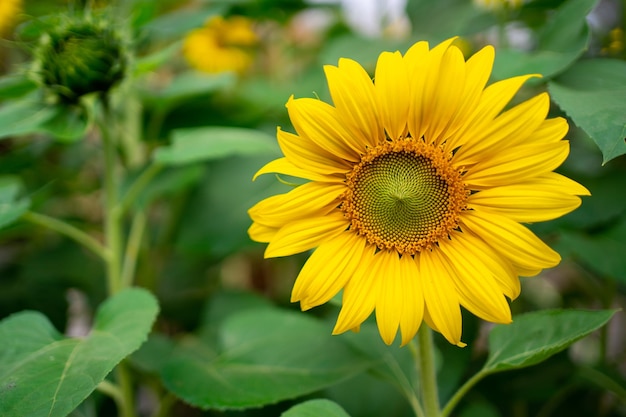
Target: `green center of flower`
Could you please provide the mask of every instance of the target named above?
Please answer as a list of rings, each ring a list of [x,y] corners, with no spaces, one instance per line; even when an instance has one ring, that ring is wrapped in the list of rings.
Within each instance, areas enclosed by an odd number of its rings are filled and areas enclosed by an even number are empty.
[[[459,213],[465,208],[468,193],[462,181],[460,172],[451,165],[450,158],[439,148],[426,144],[421,140],[408,139],[390,142],[370,150],[346,177],[348,190],[342,197],[342,209],[351,222],[351,228],[381,249],[392,249],[402,254],[415,254],[430,247],[442,238],[447,238],[449,232],[458,226]]]

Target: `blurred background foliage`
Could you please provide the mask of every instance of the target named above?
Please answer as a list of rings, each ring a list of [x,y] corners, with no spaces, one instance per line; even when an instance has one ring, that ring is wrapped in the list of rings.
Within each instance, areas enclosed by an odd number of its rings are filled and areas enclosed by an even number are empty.
[[[100,239],[102,232],[102,150],[87,104],[60,105],[44,97],[33,78],[33,55],[40,35],[63,20],[58,14],[82,13],[84,6],[118,24],[130,57],[127,77],[111,97],[122,121],[116,132],[118,150],[122,156],[124,184],[131,185],[154,159],[161,167],[135,200],[129,217],[124,227],[131,234],[134,221],[144,221],[144,232],[138,244],[136,284],[155,293],[162,310],[149,341],[131,357],[141,415],[210,416],[276,416],[306,398],[330,398],[355,417],[408,416],[412,413],[402,391],[415,388],[408,351],[383,347],[375,331],[366,325],[361,333],[328,338],[338,306],[325,305],[306,317],[290,311],[275,317],[277,308],[298,311],[288,303],[291,286],[307,255],[263,261],[263,246],[249,241],[247,209],[262,198],[290,188],[270,175],[251,180],[260,167],[280,154],[274,139],[276,126],[292,129],[284,106],[290,95],[330,100],[322,67],[343,57],[357,59],[371,74],[381,50],[404,50],[417,40],[440,41],[455,35],[467,57],[486,44],[496,44],[496,60],[492,81],[524,73],[541,73],[544,77],[525,86],[517,101],[548,88],[553,99],[552,114],[570,117],[571,155],[560,170],[592,191],[580,209],[558,220],[530,227],[563,255],[563,264],[534,278],[522,279],[522,296],[511,305],[515,314],[547,308],[623,309],[626,304],[626,66],[625,33],[626,2],[617,0],[538,0],[510,2],[457,0],[359,1],[255,0],[154,0],[100,1],[26,0],[18,14],[0,23],[4,38],[0,44],[0,250],[0,319],[25,309],[43,312],[58,330],[69,335],[85,335],[95,310],[107,297],[102,262],[73,241],[18,219],[28,209],[60,218]],[[492,376],[478,384],[461,403],[457,416],[626,416],[626,317],[618,313],[606,327],[538,366]],[[286,355],[296,350],[311,378],[296,387],[282,379],[262,398],[245,399],[232,392],[205,387],[208,375],[196,375],[202,364],[215,363],[215,373],[226,372],[217,358],[256,332],[271,331],[278,322],[283,328],[274,341],[254,347],[257,354]],[[486,360],[488,325],[468,314],[464,316],[464,350],[440,340],[440,395],[444,400]],[[216,15],[225,20],[244,17],[250,26],[227,27],[222,41],[249,57],[231,71],[203,72],[190,58],[232,59],[187,39],[195,31],[208,38]],[[96,392],[73,412],[73,416],[114,415],[113,401]],[[242,390],[272,385],[272,375],[261,374],[236,380]],[[229,35],[250,30],[254,39],[243,44]],[[229,341],[220,352],[211,349],[217,339]]]

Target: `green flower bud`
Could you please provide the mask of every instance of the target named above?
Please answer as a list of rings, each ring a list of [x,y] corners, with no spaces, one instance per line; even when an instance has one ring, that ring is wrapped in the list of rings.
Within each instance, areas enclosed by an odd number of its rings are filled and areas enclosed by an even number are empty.
[[[91,93],[100,93],[105,96],[110,89],[121,81],[124,77],[127,65],[127,60],[122,42],[116,31],[107,26],[89,22],[73,22],[56,31],[47,34],[42,37],[40,46],[37,52],[36,70],[43,85],[55,93],[62,101],[71,102],[77,102],[81,96]]]

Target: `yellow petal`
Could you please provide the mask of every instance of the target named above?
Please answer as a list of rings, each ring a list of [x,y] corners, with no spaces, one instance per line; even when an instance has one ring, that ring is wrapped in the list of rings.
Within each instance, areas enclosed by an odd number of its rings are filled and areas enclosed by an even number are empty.
[[[425,90],[425,95],[422,99],[422,132],[418,137],[425,136],[426,141],[441,144],[447,137],[442,136],[443,132],[447,129],[463,98],[462,93],[465,88],[465,62],[462,52],[456,47],[450,47],[443,51],[441,58],[433,57],[433,64],[429,67],[430,72]],[[438,52],[436,47],[429,55],[433,56]]]
[[[271,241],[277,233],[279,229],[275,227],[271,227],[257,223],[258,222],[253,222],[251,226],[249,227],[248,232],[249,237],[254,241],[258,242],[262,242],[266,243]]]
[[[340,211],[321,217],[302,219],[288,223],[279,230],[267,247],[265,253],[266,258],[286,256],[306,251],[315,247],[323,242],[334,238],[344,231],[348,226],[348,222]]]
[[[488,128],[470,137],[464,146],[460,147],[455,155],[455,163],[462,165],[473,163],[482,158],[486,152],[493,153],[522,144],[535,142],[533,132],[540,126],[547,116],[550,103],[547,93],[542,93],[516,106],[502,114],[490,123]]]
[[[556,142],[564,138],[570,128],[565,118],[559,117],[555,118],[544,120],[542,123],[532,135],[533,141],[549,143],[552,142]]]
[[[569,213],[581,205],[581,199],[577,196],[568,194],[544,184],[540,181],[533,181],[526,183],[496,187],[480,191],[471,195],[468,201],[469,208],[483,208],[505,216],[518,222],[536,222],[554,219]]]
[[[356,329],[365,321],[375,308],[379,290],[379,286],[382,280],[371,272],[371,266],[375,256],[374,254],[375,246],[368,245],[361,262],[353,275],[346,285],[343,291],[342,303],[342,307],[332,334],[336,335],[346,331]]]
[[[350,129],[355,135],[359,135],[359,141],[369,147],[374,147],[380,141],[384,140],[384,133],[378,119],[374,85],[366,71],[356,62],[350,59],[340,58],[338,67],[328,65],[324,67],[325,72],[333,102],[343,122],[350,125]]]
[[[331,154],[348,161],[355,162],[359,160],[359,156],[365,149],[365,144],[359,143],[345,126],[339,117],[335,108],[318,99],[304,98],[296,99],[290,98],[286,106],[292,123],[299,135],[305,139],[314,143]]]
[[[249,209],[248,213],[253,220],[268,226],[280,228],[287,223],[296,220],[323,216],[330,213],[339,203],[338,198],[346,189],[345,185],[314,182],[309,182],[295,188],[287,193],[268,197]]]
[[[338,293],[346,284],[360,264],[364,255],[366,239],[350,231],[346,231],[335,238],[321,244],[309,258],[301,270],[292,289],[291,302],[301,301],[301,308],[305,310],[325,303]]]
[[[451,344],[458,345],[461,343],[462,320],[458,294],[456,289],[450,277],[449,267],[446,260],[442,258],[437,249],[433,251],[422,251],[419,256],[419,266],[424,294],[425,305],[428,315],[434,326],[434,329],[440,332]]]
[[[500,255],[478,236],[473,233],[469,230],[465,230],[461,233],[456,231],[451,235],[455,238],[461,236],[463,246],[469,248],[474,254],[480,258],[480,262],[486,266],[499,287],[501,292],[512,300],[518,297],[521,291],[521,287],[517,269],[508,259]]]
[[[463,233],[456,232],[452,234],[450,241],[444,240],[439,242],[439,247],[452,267],[450,275],[456,287],[461,304],[475,315],[485,320],[498,323],[511,323],[511,314],[509,306],[494,276],[505,272],[498,270],[493,271],[493,267],[500,267],[497,263],[490,260],[483,261],[484,257],[472,243],[476,243],[477,239],[471,240]]]
[[[403,294],[406,289],[402,288],[400,274],[400,260],[397,251],[385,251],[378,252],[374,257],[374,261],[372,265],[372,274],[378,277],[381,282],[376,304],[376,319],[380,334],[383,340],[387,345],[391,345],[396,336],[405,307]]]
[[[521,87],[528,79],[538,75],[524,75],[503,80],[490,85],[483,91],[478,102],[464,120],[462,125],[455,134],[455,142],[462,144],[471,139],[479,135],[488,128],[496,117],[509,102]]]
[[[346,161],[321,148],[314,143],[300,136],[285,132],[278,128],[277,135],[278,143],[286,158],[295,165],[299,167],[322,175],[329,176],[345,174],[350,168],[350,164]]]
[[[408,119],[408,127],[411,134],[414,138],[421,138],[433,124],[433,111],[432,107],[437,99],[437,95],[442,87],[451,94],[451,90],[439,83],[439,73],[443,72],[446,83],[450,72],[458,71],[457,67],[448,66],[443,68],[442,61],[443,57],[455,38],[451,38],[441,43],[429,51],[427,42],[419,42],[409,49],[404,58],[409,76],[410,96]],[[430,137],[426,140],[431,142],[436,138]],[[450,97],[450,94],[446,94],[446,98]]]
[[[407,126],[407,119],[409,107],[408,76],[405,64],[400,53],[383,52],[379,57],[376,67],[375,78],[375,88],[379,111],[383,126],[389,137],[395,140],[403,136]]]
[[[256,180],[258,176],[270,173],[278,173],[290,176],[302,178],[314,181],[318,181],[327,182],[337,180],[337,177],[330,175],[325,175],[313,172],[309,170],[300,168],[296,166],[290,161],[284,157],[283,158],[279,158],[268,163],[264,166],[254,175],[253,180]]]
[[[553,170],[562,164],[569,154],[569,141],[560,141],[556,143],[523,145],[503,150],[477,163],[468,170],[462,179],[473,189],[502,186],[521,182]]]
[[[527,228],[508,218],[489,211],[476,209],[463,212],[461,222],[484,241],[489,243],[494,250],[510,260],[513,264],[531,270],[548,268],[556,266],[560,261],[560,255],[544,243]]]
[[[423,319],[424,305],[424,297],[419,270],[417,263],[411,256],[402,256],[399,265],[399,279],[400,277],[399,287],[402,288],[401,296],[403,297],[403,304],[404,308],[400,320],[400,326],[402,338],[401,347],[410,342],[419,329]]]
[[[493,46],[486,46],[470,58],[466,63],[465,72],[466,74],[464,88],[458,110],[445,132],[441,134],[442,138],[446,138],[445,146],[447,151],[452,151],[467,140],[468,138],[456,134],[475,109],[480,101],[483,91],[491,73],[495,56],[495,52]]]
[[[555,172],[550,172],[539,176],[532,181],[533,184],[540,184],[545,189],[562,191],[561,192],[574,195],[587,196],[591,195],[588,189],[582,185],[574,181],[569,178]]]

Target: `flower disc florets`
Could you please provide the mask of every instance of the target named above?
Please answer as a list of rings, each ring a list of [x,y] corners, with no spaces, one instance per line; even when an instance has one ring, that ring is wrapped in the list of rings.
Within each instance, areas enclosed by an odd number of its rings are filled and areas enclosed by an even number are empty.
[[[77,102],[80,97],[86,94],[95,93],[107,94],[109,90],[121,81],[124,77],[128,60],[126,56],[121,38],[113,28],[105,24],[87,21],[85,22],[74,22],[64,26],[58,30],[44,35],[37,53],[36,70],[43,85],[54,92],[62,101]]]

